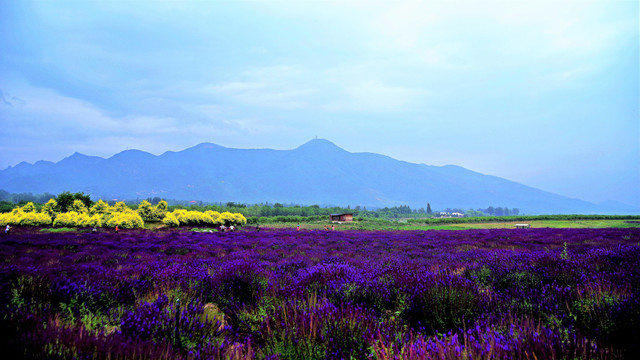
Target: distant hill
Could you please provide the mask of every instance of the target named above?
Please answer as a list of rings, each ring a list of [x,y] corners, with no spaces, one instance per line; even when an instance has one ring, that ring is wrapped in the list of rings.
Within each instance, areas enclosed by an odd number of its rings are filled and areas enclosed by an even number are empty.
[[[408,205],[414,208],[425,208],[428,202],[433,209],[454,208],[473,209],[491,206],[515,207],[528,214],[553,213],[638,213],[639,209],[627,208],[617,209],[613,203],[599,205],[550,193],[498,177],[480,174],[458,166],[432,166],[410,163],[373,153],[351,153],[326,140],[314,139],[293,150],[252,149],[236,149],[205,143],[177,152],[167,152],[158,156],[138,150],[127,150],[106,159],[77,153],[56,163],[39,161],[34,164],[22,163],[0,171],[0,188],[10,192],[57,193],[64,191],[81,192],[107,199],[132,199],[158,196],[172,199],[254,203],[271,202],[329,205],[361,205],[372,207]]]

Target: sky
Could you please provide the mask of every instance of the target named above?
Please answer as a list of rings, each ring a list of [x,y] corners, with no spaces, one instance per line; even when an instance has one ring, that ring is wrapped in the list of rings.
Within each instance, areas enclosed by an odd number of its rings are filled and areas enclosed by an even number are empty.
[[[127,149],[140,149],[157,155],[207,142],[235,148],[293,149],[316,137],[327,139],[348,151],[380,153],[404,161],[434,165],[452,164],[570,197],[596,202],[612,200],[640,206],[639,2],[619,0],[388,1],[366,0],[324,1],[22,1],[0,0],[0,169],[38,160],[59,161],[75,152],[106,157]]]

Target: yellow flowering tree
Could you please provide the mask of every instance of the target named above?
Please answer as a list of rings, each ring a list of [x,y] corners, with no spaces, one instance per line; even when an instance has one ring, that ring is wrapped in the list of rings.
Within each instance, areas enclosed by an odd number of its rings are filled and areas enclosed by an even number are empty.
[[[48,214],[51,218],[55,218],[56,213],[57,214],[56,210],[58,206],[56,200],[52,198],[48,202],[44,204],[42,208],[42,212]]]
[[[24,212],[21,208],[17,208],[8,213],[0,214],[0,226],[12,225],[23,226],[43,226],[50,225],[52,221],[50,216],[45,213],[31,212]]]
[[[204,213],[211,217],[213,226],[219,226],[223,224],[223,222],[220,215],[221,215],[219,212],[211,210],[209,210]]]
[[[176,227],[180,226],[180,223],[176,217],[173,213],[166,213],[166,214],[163,220],[161,221],[166,225],[172,227]]]
[[[114,206],[109,209],[110,212],[125,212],[129,210],[132,210],[122,201],[118,202],[116,202]]]
[[[239,213],[233,213],[234,222],[236,225],[237,226],[242,227],[240,226],[244,226],[247,224],[247,220],[243,214]]]
[[[35,205],[33,202],[29,202],[25,204],[21,209],[24,213],[33,213],[37,212],[37,210]]]
[[[147,200],[143,200],[136,211],[144,221],[151,221],[155,220],[155,216],[154,209],[151,203],[150,204]]]
[[[128,211],[116,212],[112,213],[111,216],[106,223],[106,227],[113,227],[118,226],[127,229],[140,228],[144,227],[144,222],[138,213],[134,211],[129,209]]]
[[[88,215],[82,213],[78,213],[74,211],[68,211],[70,212],[59,213],[56,217],[53,223],[53,227],[79,227],[86,223],[89,217]]]
[[[98,200],[90,209],[90,213],[91,215],[100,214],[100,215],[107,214],[109,211],[109,207],[108,203],[107,203],[102,200]]]
[[[165,200],[161,200],[154,208],[154,215],[156,220],[161,220],[164,218],[168,211],[168,204]]]
[[[88,209],[84,202],[78,199],[75,199],[69,207],[69,211],[72,211],[78,213],[88,213]]]

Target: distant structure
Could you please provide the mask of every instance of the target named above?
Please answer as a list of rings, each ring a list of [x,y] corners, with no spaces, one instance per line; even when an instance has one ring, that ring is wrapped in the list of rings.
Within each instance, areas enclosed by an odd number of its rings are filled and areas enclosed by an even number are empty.
[[[455,217],[457,218],[461,217],[465,217],[465,214],[458,212],[451,212],[453,213],[447,212],[439,212],[437,217],[442,218],[451,218]]]
[[[330,220],[333,222],[349,222],[353,221],[353,214],[351,213],[342,213],[340,214],[331,214],[330,216]]]

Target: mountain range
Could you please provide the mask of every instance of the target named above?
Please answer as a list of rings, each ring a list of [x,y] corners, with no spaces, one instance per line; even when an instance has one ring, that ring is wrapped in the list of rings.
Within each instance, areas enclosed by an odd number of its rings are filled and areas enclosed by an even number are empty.
[[[252,149],[233,149],[210,143],[203,143],[179,152],[168,151],[158,156],[138,150],[126,150],[106,159],[77,153],[58,162],[39,161],[33,164],[24,162],[0,171],[0,188],[9,192],[58,193],[65,191],[83,192],[95,198],[112,199],[142,199],[150,197],[217,202],[233,201],[248,204],[270,202],[328,205],[361,205],[373,208],[402,205],[408,205],[414,208],[425,208],[428,202],[434,210],[449,208],[473,209],[499,206],[520,209],[521,213],[533,214],[592,213],[640,213],[640,209],[617,203],[596,204],[555,194],[497,177],[481,174],[455,165],[433,166],[399,161],[384,155],[369,153],[351,153],[324,139],[314,139],[292,150]]]

